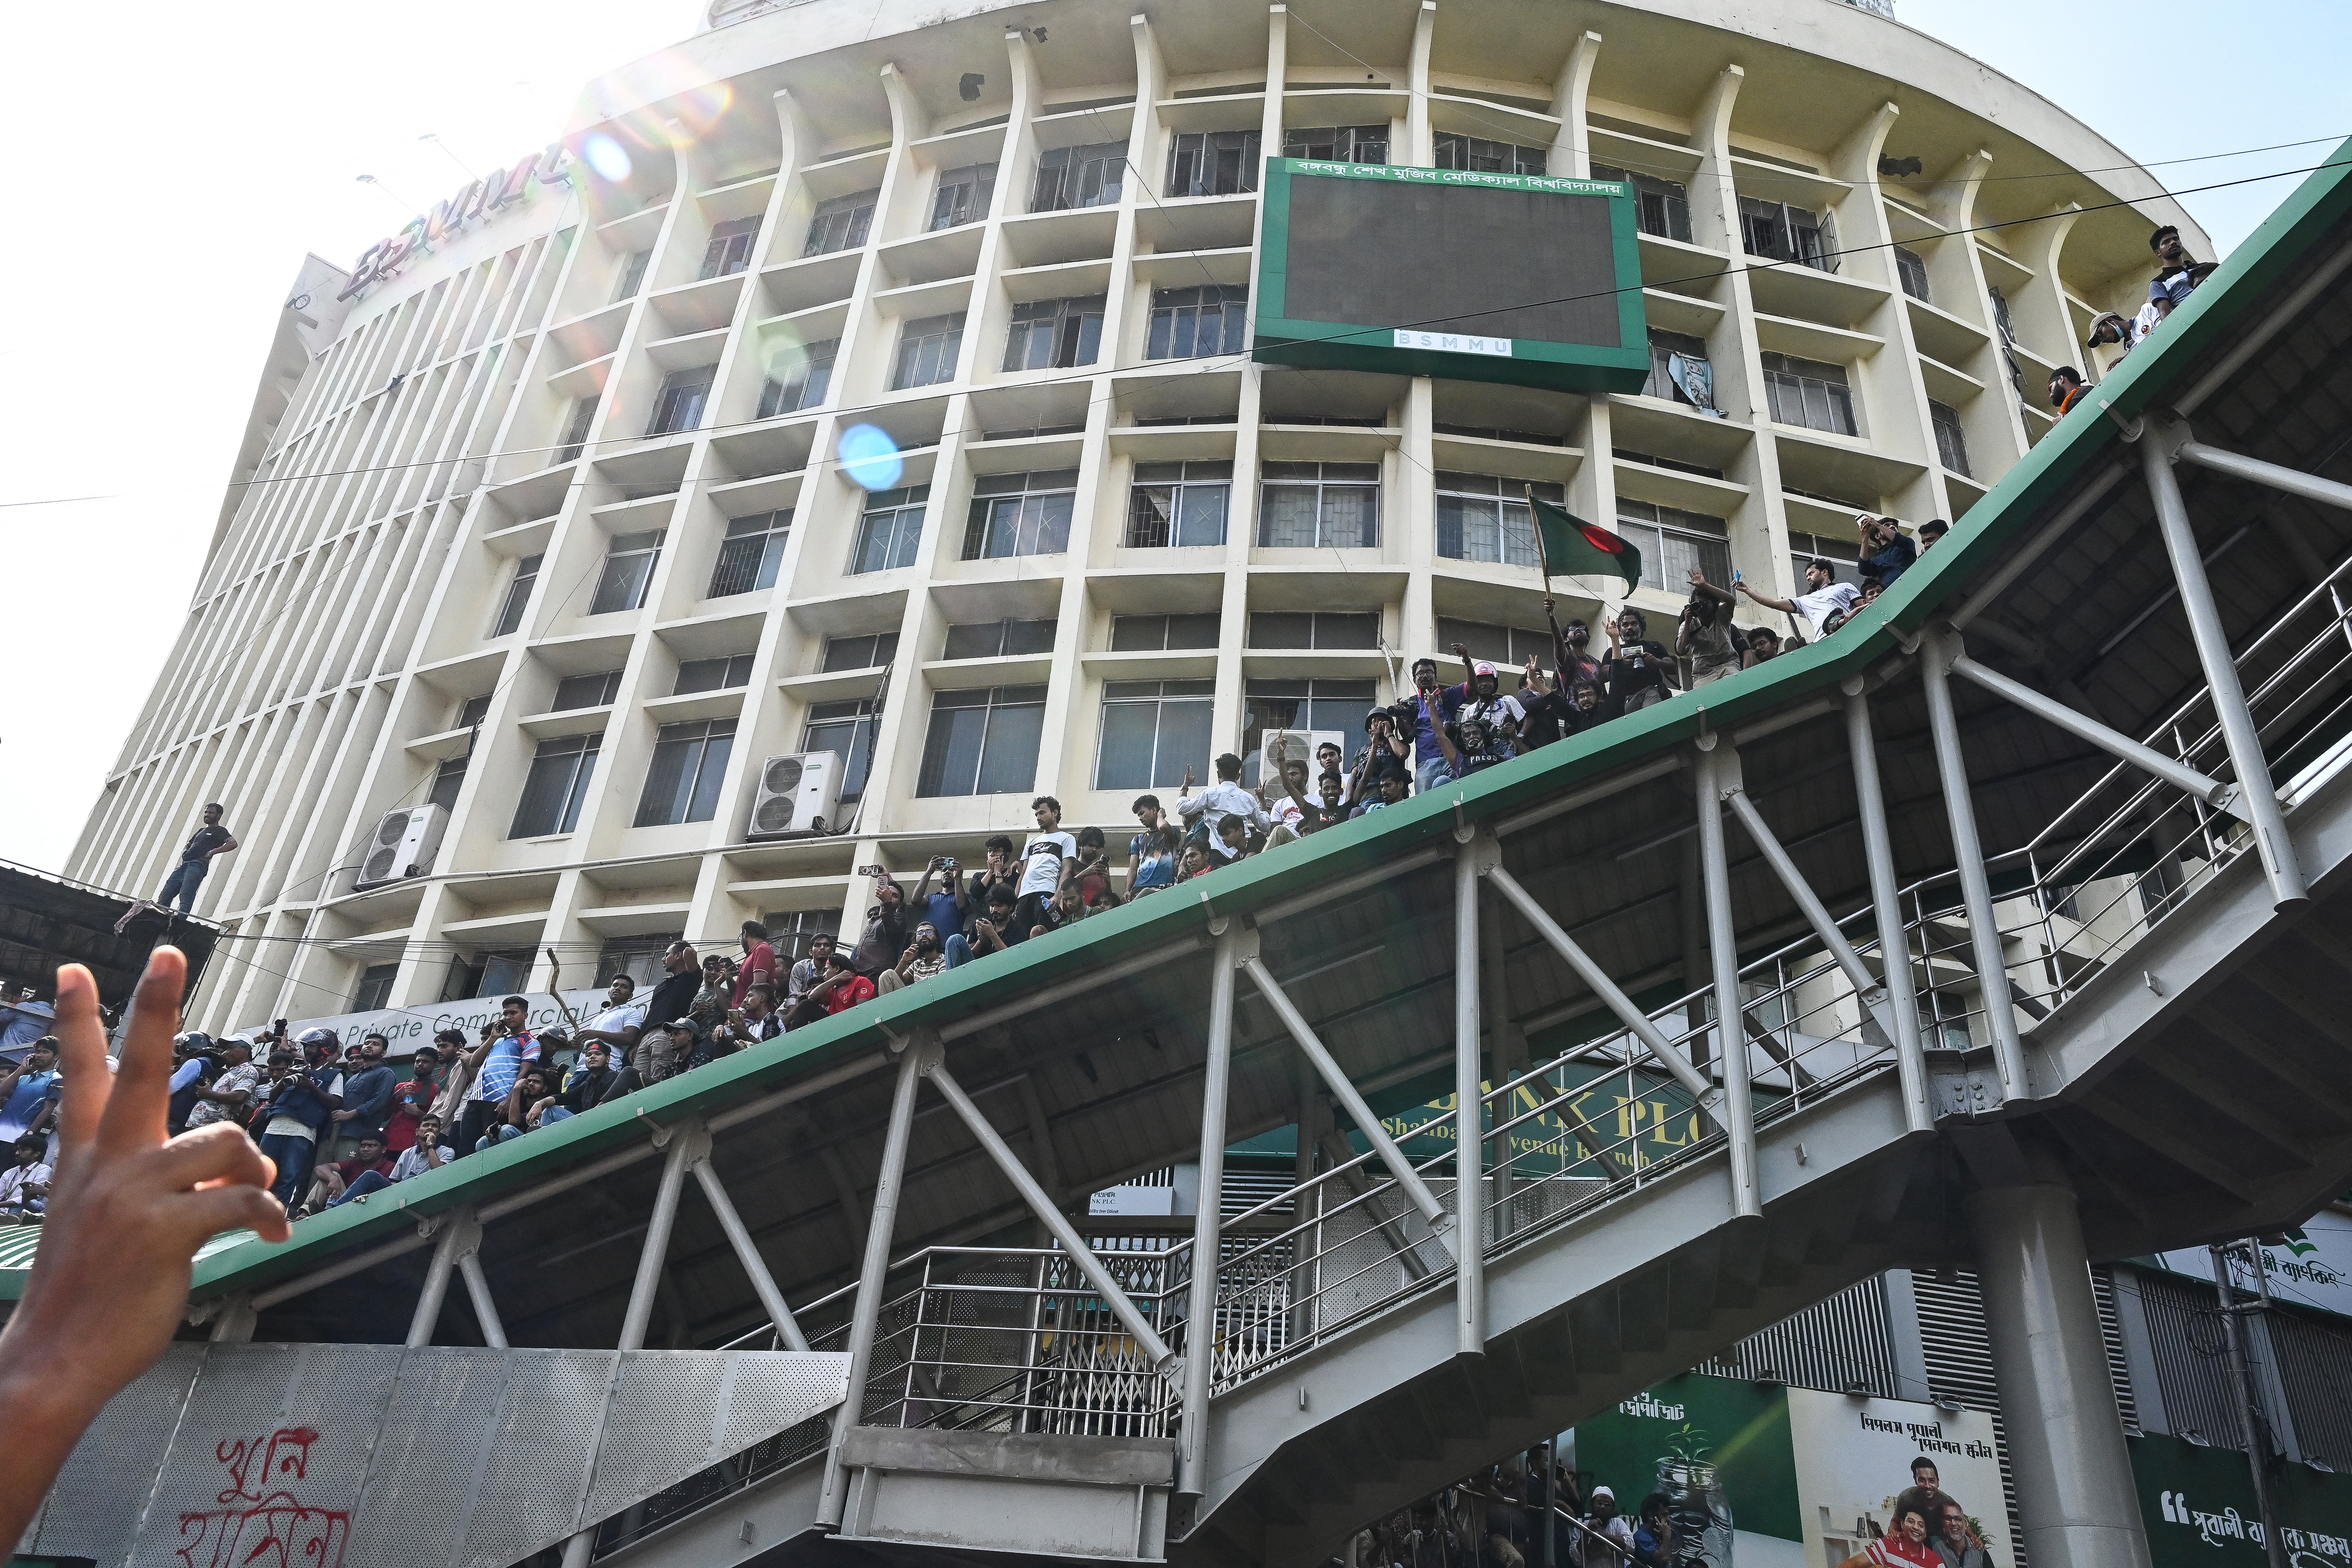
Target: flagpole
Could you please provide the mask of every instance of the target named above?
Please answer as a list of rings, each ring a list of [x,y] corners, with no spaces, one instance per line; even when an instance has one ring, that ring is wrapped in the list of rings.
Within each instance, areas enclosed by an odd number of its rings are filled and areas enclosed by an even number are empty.
[[[1548,551],[1545,547],[1541,520],[1536,511],[1531,482],[1523,482],[1523,488],[1530,516],[1530,522],[1536,536],[1546,596],[1553,597],[1548,557]]]

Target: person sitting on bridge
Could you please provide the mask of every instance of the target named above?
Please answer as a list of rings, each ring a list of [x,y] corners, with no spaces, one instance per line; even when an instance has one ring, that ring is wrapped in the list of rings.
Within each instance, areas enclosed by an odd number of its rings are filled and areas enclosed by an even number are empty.
[[[610,1049],[600,1042],[585,1047],[565,1073],[560,1089],[547,1094],[531,1106],[527,1121],[530,1127],[551,1126],[630,1091],[637,1085],[632,1069],[612,1068]]]
[[[1446,765],[1446,783],[1464,780],[1510,759],[1513,754],[1508,743],[1491,729],[1487,718],[1465,707],[1458,726],[1459,744],[1441,727],[1436,733]]]
[[[976,958],[1007,951],[1012,944],[1008,932],[1016,912],[1017,902],[1012,887],[1000,884],[990,889],[986,912],[975,919],[971,945],[971,955]]]
[[[319,1165],[314,1171],[302,1205],[293,1213],[296,1219],[316,1213],[330,1205],[363,1174],[372,1173],[388,1177],[393,1163],[385,1152],[381,1133],[372,1133],[358,1140],[357,1152],[348,1158]]]
[[[787,1021],[786,1029],[800,1027],[837,1014],[877,996],[875,982],[857,973],[850,954],[835,949],[827,955],[828,974],[810,989]]]
[[[730,1012],[727,1020],[715,1034],[723,1036],[727,1049],[742,1049],[772,1038],[782,1032],[782,1022],[775,1008],[773,988],[764,982],[747,988],[740,1005]]]
[[[541,1068],[535,1066],[521,1073],[513,1083],[499,1108],[498,1123],[477,1141],[474,1152],[486,1152],[504,1142],[519,1137],[530,1129],[530,1112],[548,1094],[548,1081]]]
[[[439,1169],[457,1159],[455,1151],[441,1142],[442,1127],[439,1117],[427,1114],[416,1125],[416,1142],[393,1160],[388,1173],[363,1171],[345,1187],[341,1195],[331,1199],[327,1206],[337,1206],[362,1198],[384,1186],[405,1181],[427,1171]]]
[[[783,1010],[788,1021],[785,1027],[790,1027],[789,1016],[814,986],[824,977],[829,968],[828,961],[835,944],[833,933],[818,931],[810,938],[809,955],[795,963],[789,971],[785,986]]]
[[[30,1134],[18,1138],[14,1146],[14,1163],[0,1171],[0,1220],[17,1221],[37,1219],[44,1210],[53,1173],[46,1160],[47,1139]]]
[[[912,940],[902,952],[896,965],[883,973],[876,983],[877,994],[888,994],[941,974],[950,966],[936,925],[927,919],[917,923]],[[1075,884],[1064,890],[1075,894]]]

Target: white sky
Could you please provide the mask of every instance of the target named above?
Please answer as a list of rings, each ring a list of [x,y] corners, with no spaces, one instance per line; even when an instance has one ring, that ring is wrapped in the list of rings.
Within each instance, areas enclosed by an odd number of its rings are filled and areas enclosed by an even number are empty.
[[[371,7],[251,0],[224,8],[129,0],[106,6],[21,4],[0,8],[0,95],[20,132],[7,245],[0,246],[0,300],[12,303],[0,347],[0,503],[99,496],[68,505],[0,504],[0,556],[7,591],[0,706],[0,858],[58,869],[181,626],[283,294],[307,250],[341,265],[405,221],[403,206],[354,177],[370,172],[417,210],[458,189],[468,178],[425,133],[478,171],[511,161],[558,134],[578,89],[592,77],[690,34],[696,0],[570,0],[561,5],[498,0],[408,0]],[[2242,9],[2180,0],[1897,0],[1898,16],[2047,95],[2145,162],[2352,133],[2352,5],[2343,0],[2262,0]],[[2294,184],[2290,178],[2184,198],[2227,253]],[[2321,161],[2326,147],[2162,170],[2176,190]]]

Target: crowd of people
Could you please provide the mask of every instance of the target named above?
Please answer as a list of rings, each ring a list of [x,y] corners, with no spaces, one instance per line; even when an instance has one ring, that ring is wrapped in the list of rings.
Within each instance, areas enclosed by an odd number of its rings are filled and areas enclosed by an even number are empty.
[[[2219,263],[2199,262],[2184,248],[2178,228],[2168,224],[2154,230],[2147,242],[2156,258],[2156,272],[2148,286],[2148,297],[2130,320],[2116,312],[2101,312],[2095,319],[2084,348],[2120,347],[2123,357],[2136,348],[2218,268]],[[2053,370],[2049,384],[2049,401],[2063,417],[2087,395],[2088,385],[2081,371],[2070,364]]]
[[[1612,1487],[1566,1463],[1550,1447],[1539,1444],[1357,1531],[1328,1568],[1538,1568],[1547,1562],[1554,1568],[1717,1568],[1701,1537],[1708,1524],[1691,1499],[1654,1489],[1626,1511]],[[1941,1489],[1937,1463],[1923,1454],[1911,1466],[1911,1484],[1892,1500],[1885,1522],[1864,1520],[1865,1530],[1878,1530],[1838,1568],[1994,1568],[1978,1526],[1962,1503]]]
[[[1215,757],[1213,781],[1201,788],[1189,767],[1172,804],[1151,793],[1135,799],[1123,879],[1101,826],[1068,827],[1055,796],[1033,800],[1034,832],[988,837],[978,868],[934,856],[910,889],[882,866],[861,867],[875,893],[854,933],[815,934],[797,958],[782,958],[761,921],[744,921],[730,952],[672,942],[643,996],[630,973],[615,973],[590,1015],[534,1030],[525,997],[504,997],[498,1018],[473,1032],[446,1027],[400,1068],[380,1033],[348,1041],[327,1026],[291,1032],[287,1022],[216,1041],[200,1032],[181,1036],[171,1088],[173,1131],[235,1120],[277,1164],[276,1194],[297,1217],[323,1211],[588,1111],[598,1105],[1084,921],[1644,710],[1680,689],[1705,686],[1838,631],[1948,531],[1939,520],[1910,533],[1897,520],[1865,514],[1856,518],[1859,588],[1825,559],[1807,563],[1802,592],[1777,598],[1739,579],[1716,584],[1696,567],[1671,647],[1653,637],[1646,616],[1630,605],[1604,618],[1605,652],[1580,618],[1561,625],[1547,598],[1554,668],[1531,655],[1507,692],[1500,669],[1454,643],[1462,679],[1447,685],[1434,658],[1415,661],[1410,694],[1365,715],[1363,742],[1351,758],[1331,742],[1293,755],[1283,732],[1267,737],[1254,786],[1240,754]],[[45,1036],[0,1049],[0,1138],[18,1162],[0,1176],[0,1219],[39,1217],[58,1094],[54,1038]],[[173,890],[184,893],[209,858],[236,847],[211,806]],[[1788,615],[1807,630],[1788,634],[1734,623],[1741,600]],[[36,1004],[11,992],[2,1024],[19,1035],[46,1023]]]

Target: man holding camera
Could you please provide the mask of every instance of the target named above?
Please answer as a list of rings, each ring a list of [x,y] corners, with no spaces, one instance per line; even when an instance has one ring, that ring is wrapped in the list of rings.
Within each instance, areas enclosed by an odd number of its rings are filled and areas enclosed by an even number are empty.
[[[969,891],[959,874],[959,863],[954,857],[931,857],[916,891],[912,904],[937,932],[941,949],[950,966],[969,956],[967,931],[971,906]],[[956,956],[958,947],[963,947],[962,957]],[[934,890],[934,879],[940,879],[938,890]]]
[[[1902,531],[1898,521],[1861,513],[1855,518],[1858,536],[1858,560],[1864,578],[1876,577],[1883,589],[1892,586],[1902,573],[1916,562],[1918,546]]]

